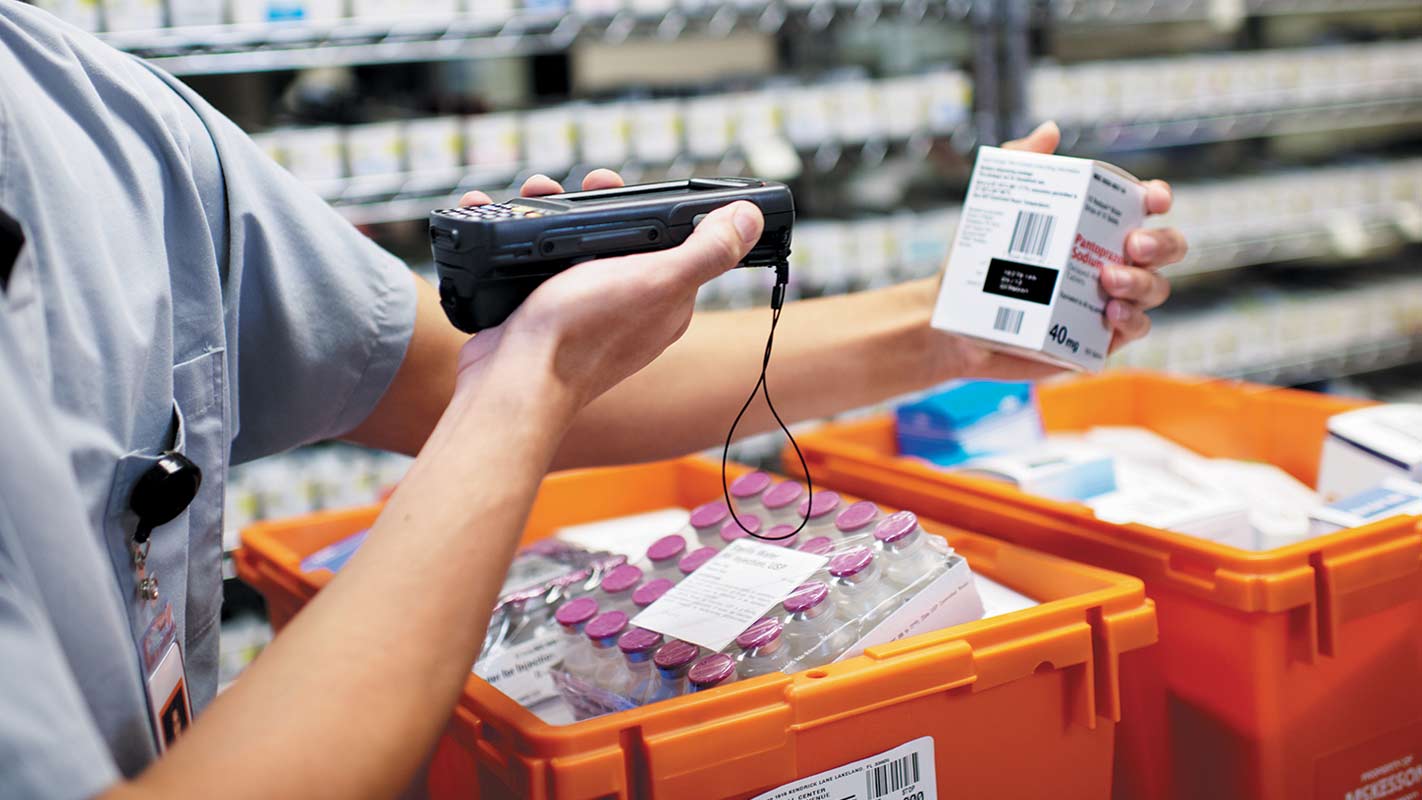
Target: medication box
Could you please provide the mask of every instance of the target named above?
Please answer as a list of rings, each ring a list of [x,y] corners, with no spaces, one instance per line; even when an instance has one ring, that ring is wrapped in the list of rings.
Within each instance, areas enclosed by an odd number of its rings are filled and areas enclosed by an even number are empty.
[[[1136,178],[1115,167],[1098,161],[984,147],[979,153],[932,321],[933,327],[979,339],[993,347],[1072,369],[1095,371],[1103,369],[1112,335],[1104,317],[1105,298],[1099,283],[1100,268],[1107,263],[1124,263],[1124,237],[1145,220],[1145,188]]]
[[[1395,517],[1422,515],[1422,485],[1397,479],[1387,479],[1380,485],[1313,511],[1310,515],[1311,533],[1319,534],[1360,527]]]
[[[1386,479],[1422,480],[1422,405],[1395,404],[1371,407],[1338,415],[1328,420],[1328,436],[1324,439],[1318,489],[1325,502],[1332,502],[1378,486]]]
[[[896,410],[896,432],[901,453],[927,459],[945,467],[999,452],[1020,450],[1039,442],[1042,436],[1041,424],[1031,397],[1031,384],[983,381],[968,381],[957,383],[921,399],[899,406]]]

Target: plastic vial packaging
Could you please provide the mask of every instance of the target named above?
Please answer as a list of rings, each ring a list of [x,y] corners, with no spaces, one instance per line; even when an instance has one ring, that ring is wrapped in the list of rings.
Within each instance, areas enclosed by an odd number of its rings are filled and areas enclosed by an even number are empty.
[[[632,599],[636,612],[640,612],[654,603],[675,584],[672,580],[664,578],[658,578],[647,581],[633,591]]]
[[[901,511],[890,515],[878,524],[874,534],[876,542],[881,549],[880,558],[884,566],[884,580],[902,589],[946,570],[947,562],[928,542],[928,535],[922,528],[915,514],[908,511]]]
[[[724,500],[717,500],[700,505],[690,513],[689,525],[695,546],[718,548],[722,543],[719,536],[721,526],[729,517],[729,510]]]
[[[735,682],[737,676],[736,663],[732,657],[723,653],[715,653],[705,657],[692,666],[687,672],[688,692],[698,692]]]
[[[731,499],[731,504],[737,515],[754,514],[758,515],[764,513],[765,509],[761,501],[762,496],[770,486],[772,481],[771,476],[765,472],[757,471],[743,476],[732,482],[728,488]]]
[[[550,598],[554,603],[586,595],[589,590],[588,586],[594,573],[591,567],[578,569],[550,581],[548,586]]]
[[[754,515],[741,515],[736,518],[728,519],[722,526],[719,534],[723,548],[738,539],[747,538],[749,533],[759,533],[761,526],[761,518]]]
[[[799,585],[783,602],[782,606],[789,616],[782,633],[789,648],[788,656],[803,668],[818,666],[829,663],[851,643],[844,634],[844,627],[835,614],[828,586],[819,580]]]
[[[702,565],[717,555],[718,551],[715,547],[701,547],[682,557],[678,564],[678,570],[681,576],[686,576],[691,574]]]
[[[687,683],[687,671],[700,654],[700,648],[693,644],[679,640],[674,640],[659,647],[653,655],[653,664],[657,679],[654,686],[643,702],[645,704],[676,697],[686,693]]]
[[[880,510],[874,503],[867,501],[859,501],[852,504],[839,513],[836,518],[834,528],[841,537],[853,537],[872,533],[880,517]]]
[[[644,574],[642,569],[632,565],[624,564],[609,571],[601,582],[597,595],[600,605],[604,611],[615,610],[631,613],[635,607],[632,598],[635,589],[643,580]]]
[[[681,574],[678,570],[678,563],[687,550],[686,540],[680,534],[673,534],[661,538],[647,548],[646,557],[650,566],[649,577],[675,580],[680,578]]]
[[[824,536],[817,536],[806,541],[799,545],[798,549],[803,552],[827,556],[831,554],[834,548],[834,542],[830,537]]]
[[[774,526],[764,533],[764,543],[785,548],[795,548],[800,538],[800,533],[796,531],[797,525],[783,524]]]
[[[779,620],[772,618],[763,618],[749,627],[734,640],[742,652],[738,668],[739,678],[746,679],[784,671],[789,662],[789,649],[783,637],[784,624]]]
[[[655,632],[639,628],[632,628],[621,635],[618,641],[618,648],[624,657],[624,666],[622,682],[618,685],[608,687],[613,693],[635,700],[648,694],[654,686],[656,681],[651,660],[654,653],[663,643],[663,636]]]
[[[819,491],[801,501],[797,508],[797,527],[800,520],[807,520],[803,533],[809,536],[825,534],[832,531],[837,517],[843,505],[839,494],[832,491]]]
[[[591,645],[588,673],[584,677],[599,688],[610,690],[625,683],[626,666],[617,642],[628,629],[628,614],[617,610],[602,612],[585,624],[584,633]]]
[[[872,548],[859,546],[833,557],[828,565],[828,571],[833,580],[835,588],[835,606],[840,618],[846,622],[857,622],[860,636],[874,628],[892,609],[890,601],[897,592],[897,587],[885,580]]]
[[[598,614],[598,602],[591,597],[582,597],[563,603],[555,613],[555,619],[560,625],[564,639],[562,650],[563,657],[562,661],[564,671],[581,678],[589,677],[593,665],[591,644],[584,634],[586,624]]]

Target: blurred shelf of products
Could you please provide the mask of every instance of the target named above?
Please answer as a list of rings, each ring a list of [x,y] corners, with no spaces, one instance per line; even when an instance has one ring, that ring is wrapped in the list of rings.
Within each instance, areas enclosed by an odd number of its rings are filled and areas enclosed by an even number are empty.
[[[949,251],[976,146],[999,143],[1051,118],[1063,127],[1062,153],[1107,159],[1140,176],[1168,179],[1177,191],[1174,211],[1151,224],[1178,226],[1191,242],[1190,256],[1171,270],[1177,294],[1156,316],[1153,335],[1116,355],[1112,364],[1346,390],[1387,399],[1413,398],[1422,352],[1422,3],[1410,0],[391,0],[48,0],[38,3],[184,79],[252,134],[260,146],[370,236],[429,276],[425,214],[475,188],[502,198],[537,171],[575,185],[594,167],[617,167],[630,181],[717,174],[752,174],[790,183],[797,203],[791,295],[815,298],[933,276]],[[227,511],[228,544],[251,521],[374,502],[398,480],[409,461],[328,442],[235,469]],[[271,634],[258,617],[259,600],[234,580],[229,582],[228,681]],[[697,300],[701,308],[744,308],[767,303],[769,276],[739,269],[707,285]],[[766,465],[777,458],[782,438],[758,435],[737,443],[733,458]]]

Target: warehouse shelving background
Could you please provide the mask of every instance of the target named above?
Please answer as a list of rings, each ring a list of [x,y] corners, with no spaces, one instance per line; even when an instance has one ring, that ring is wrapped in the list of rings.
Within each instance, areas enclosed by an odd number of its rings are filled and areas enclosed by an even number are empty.
[[[181,77],[241,124],[270,152],[361,229],[424,273],[429,271],[423,217],[470,188],[506,195],[535,170],[575,183],[594,166],[617,166],[633,181],[696,174],[750,173],[790,181],[800,209],[792,271],[798,296],[842,293],[933,274],[947,252],[975,146],[1022,134],[1047,117],[1062,123],[1064,153],[1109,159],[1142,176],[1167,178],[1177,186],[1177,208],[1165,221],[1187,231],[1193,253],[1172,271],[1177,290],[1148,339],[1118,354],[1113,363],[1411,399],[1422,371],[1422,4],[1412,0],[415,0],[49,0],[41,4]],[[370,501],[397,479],[408,461],[340,445],[322,445],[234,469],[227,516],[230,533],[256,518]],[[740,270],[712,283],[699,300],[704,307],[761,306],[769,296],[766,276]],[[247,597],[232,581],[229,658],[233,672],[264,640]],[[737,455],[748,460],[773,458],[782,441],[773,435],[742,441]]]

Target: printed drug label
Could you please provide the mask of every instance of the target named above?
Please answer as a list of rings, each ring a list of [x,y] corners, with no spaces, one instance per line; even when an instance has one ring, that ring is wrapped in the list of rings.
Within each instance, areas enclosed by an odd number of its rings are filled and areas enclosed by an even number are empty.
[[[1097,371],[1103,368],[1112,334],[1104,318],[1105,298],[1100,286],[1100,270],[1106,264],[1125,264],[1125,236],[1145,218],[1145,188],[1135,178],[1109,164],[1083,159],[985,147],[980,150],[931,325],[936,328],[974,337],[1001,349],[1070,368]]]
[[[647,629],[717,651],[723,650],[744,630],[763,616],[828,561],[826,557],[740,538],[680,582],[631,621],[632,626]]]
[[[921,737],[885,752],[802,779],[757,796],[751,800],[882,800],[889,797],[898,800],[937,800],[933,737]]]

